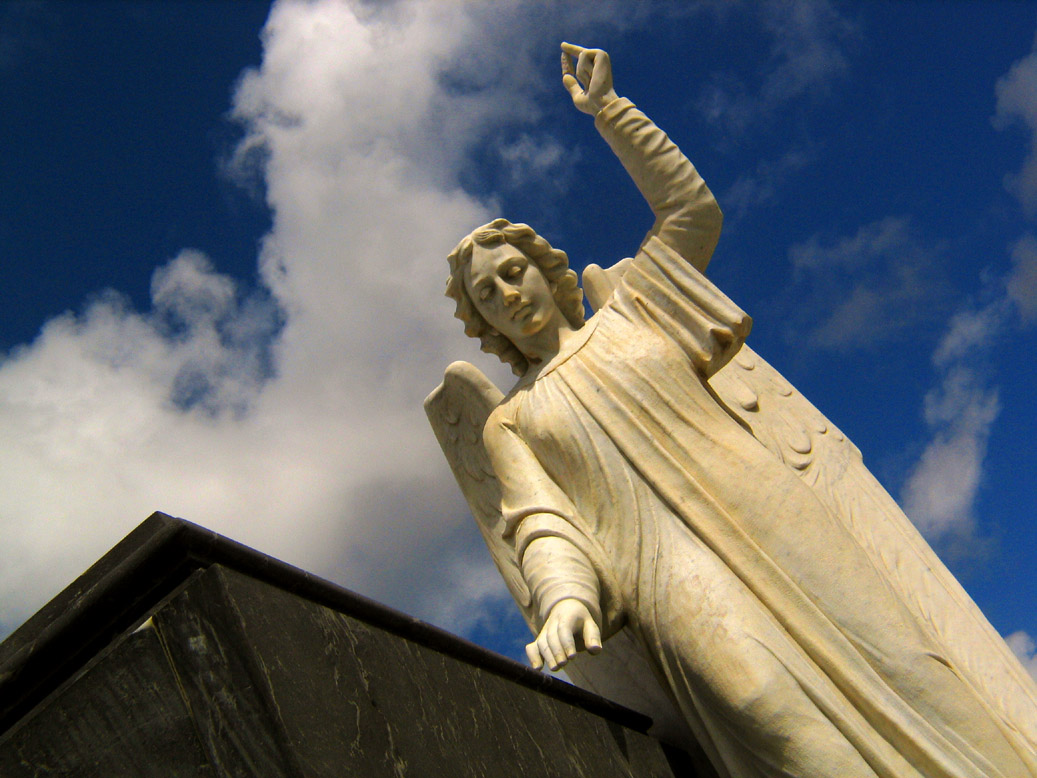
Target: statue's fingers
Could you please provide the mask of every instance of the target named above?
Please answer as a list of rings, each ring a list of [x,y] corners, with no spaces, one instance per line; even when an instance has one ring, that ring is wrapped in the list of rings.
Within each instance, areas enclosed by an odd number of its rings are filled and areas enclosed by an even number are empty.
[[[569,55],[578,56],[585,50],[584,47],[574,44],[562,41],[561,46],[562,51]]]
[[[591,80],[595,85],[601,83],[611,75],[611,71],[609,55],[604,51],[595,51],[595,56],[593,62],[593,69],[591,75]]]
[[[537,646],[542,659],[542,664],[547,664],[552,670],[556,669],[556,662],[551,644],[550,629],[545,629],[540,635],[537,640]]]
[[[567,90],[574,100],[583,96],[584,92],[574,75],[570,74],[565,74],[562,79],[563,87]]]
[[[588,50],[583,50],[578,57],[575,74],[578,81],[586,88],[590,83],[591,76],[593,71],[594,57],[594,53]]]
[[[602,649],[602,644],[600,631],[596,623],[591,619],[587,619],[583,626],[583,640],[585,649],[591,654],[598,654]]]
[[[565,664],[567,659],[562,643],[560,634],[560,630],[556,624],[555,629],[549,631],[547,638],[551,660],[550,665],[552,672]]]
[[[570,659],[576,656],[577,652],[575,637],[572,630],[566,627],[559,627],[559,636],[561,647],[564,652],[566,659]]]
[[[543,661],[541,655],[537,642],[528,643],[525,648],[528,660],[533,668],[537,670],[541,669],[543,665]]]
[[[567,75],[574,75],[572,60],[569,54],[563,52],[561,55],[561,68],[563,76]]]

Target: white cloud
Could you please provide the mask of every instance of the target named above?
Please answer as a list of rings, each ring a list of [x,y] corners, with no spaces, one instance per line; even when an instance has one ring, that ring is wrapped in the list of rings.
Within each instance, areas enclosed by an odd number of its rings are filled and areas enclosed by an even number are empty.
[[[1037,240],[1027,237],[1012,247],[1013,268],[1006,276],[992,278],[982,296],[986,304],[963,306],[951,316],[932,356],[938,382],[925,396],[925,418],[930,437],[916,463],[909,471],[900,495],[906,512],[930,541],[949,554],[969,554],[981,546],[974,507],[983,483],[983,466],[991,430],[1000,413],[999,392],[989,377],[989,358],[1006,329],[1012,326],[1014,309],[1025,323],[1033,308],[1032,294],[1037,276]],[[814,347],[830,349],[866,348],[907,336],[944,316],[947,286],[941,271],[944,248],[925,244],[905,217],[889,217],[862,227],[852,235],[833,240],[816,235],[789,250],[798,289],[793,296],[801,310],[808,310],[810,317],[795,320],[796,338],[806,337]]]
[[[1005,277],[991,279],[987,303],[980,307],[966,307],[954,314],[933,355],[933,362],[939,374],[939,383],[925,397],[925,420],[933,435],[905,483],[902,495],[905,509],[926,536],[952,553],[968,553],[968,545],[978,540],[974,507],[983,480],[983,463],[991,430],[1000,412],[997,389],[989,378],[989,357],[1012,324],[1014,309],[1024,325],[1032,323],[1036,312],[1033,296],[1037,291],[1037,241],[1026,235],[1011,248],[1012,267]]]
[[[887,217],[882,220],[862,227],[851,237],[846,237],[828,245],[823,244],[820,235],[812,236],[806,243],[791,247],[789,254],[794,267],[798,269],[833,269],[841,272],[859,268],[874,261],[875,257],[886,257],[900,252],[903,247],[912,245],[914,241],[910,233],[909,220],[903,217]]]
[[[114,292],[101,293],[81,315],[67,314],[48,323],[39,338],[0,362],[0,633],[16,625],[155,509],[181,516],[446,626],[466,628],[506,596],[424,417],[422,401],[454,358],[471,358],[503,385],[511,376],[465,337],[443,292],[447,253],[469,229],[497,215],[457,185],[469,149],[508,122],[520,128],[540,117],[539,99],[565,99],[559,83],[539,83],[539,58],[555,59],[561,29],[574,36],[644,17],[617,0],[582,8],[542,3],[399,2],[377,5],[320,0],[276,3],[263,33],[263,65],[242,75],[232,110],[247,135],[228,167],[243,177],[260,175],[274,221],[257,260],[261,290],[246,293],[197,252],[185,251],[154,273],[151,311],[135,312]],[[548,170],[556,163],[552,137],[540,133],[530,158]]]
[[[1032,677],[1037,681],[1037,643],[1026,631],[1017,631],[1005,637],[1005,641],[1013,652],[1019,659],[1023,666]]]
[[[938,367],[945,368],[957,363],[967,363],[982,355],[996,336],[998,329],[1005,325],[1006,309],[1002,300],[979,309],[964,308],[953,315],[948,325],[948,329],[939,343],[933,355],[934,364]]]
[[[982,482],[983,464],[991,428],[1000,411],[997,391],[986,386],[978,373],[957,364],[925,398],[925,418],[934,434],[905,484],[902,495],[905,511],[928,539],[949,549],[960,549],[962,540],[974,538],[976,529],[973,507]]]
[[[950,319],[946,332],[934,351],[933,360],[940,376],[939,383],[927,393],[924,402],[925,421],[933,435],[904,484],[902,496],[905,511],[928,539],[953,555],[967,554],[967,546],[978,538],[974,506],[982,482],[983,464],[992,427],[1000,412],[997,388],[990,386],[984,372],[987,362],[986,355],[1006,324],[1007,307],[1003,296],[999,296],[982,308],[960,310]]]
[[[1012,268],[990,285],[996,290],[985,305],[961,309],[951,318],[946,332],[932,356],[941,381],[925,398],[925,418],[933,436],[906,481],[902,495],[906,511],[930,540],[954,551],[963,551],[978,538],[974,508],[983,478],[983,463],[991,429],[999,413],[998,390],[985,375],[988,355],[1011,325],[1013,309],[1024,327],[1037,321],[1037,239],[1027,233],[1010,248]],[[1005,181],[1029,214],[1037,212],[1037,49],[1019,61],[996,83],[997,107],[994,125],[1003,128],[1018,119],[1029,131],[1029,151],[1021,171]],[[1036,667],[1033,639],[1019,631],[1006,639],[1033,675]]]
[[[506,170],[507,186],[514,188],[533,186],[544,188],[552,188],[562,191],[567,190],[572,178],[574,165],[579,159],[579,150],[569,150],[554,138],[549,136],[534,136],[524,132],[515,140],[501,145],[498,152]]]
[[[846,71],[848,64],[842,45],[845,39],[855,34],[855,27],[849,19],[841,15],[829,0],[794,0],[790,2],[769,3],[766,7],[766,26],[773,35],[772,53],[779,64],[766,77],[761,88],[761,95],[766,105],[775,106],[813,89],[829,87],[833,79]]]
[[[1037,49],[1014,63],[1009,72],[1000,78],[996,85],[997,104],[994,125],[1002,129],[1017,121],[1021,122],[1029,132],[1027,156],[1019,173],[1006,177],[1006,186],[1018,197],[1024,208],[1031,215],[1037,211]]]
[[[414,589],[444,588],[443,573],[425,574],[438,561],[430,557],[409,570],[342,569],[341,557],[391,545],[401,558],[441,543],[468,521],[423,415],[421,403],[451,359],[474,354],[442,293],[446,253],[463,233],[496,214],[444,181],[449,165],[486,122],[514,107],[490,86],[454,99],[435,78],[442,62],[484,36],[461,4],[397,4],[390,14],[360,19],[345,2],[276,4],[265,31],[263,66],[242,78],[233,109],[249,130],[245,147],[261,148],[274,226],[260,256],[260,272],[273,301],[241,300],[232,280],[214,273],[205,258],[188,251],[154,274],[152,312],[134,313],[114,294],[101,295],[81,316],[66,315],[47,324],[38,341],[17,351],[0,366],[0,533],[4,538],[0,593],[7,628],[26,616],[155,508],[182,516],[319,572],[337,571],[344,583],[378,594],[383,577],[407,578]],[[406,494],[409,511],[360,513],[356,494]],[[423,139],[435,111],[449,110],[460,131],[430,152]],[[424,604],[400,592],[397,604]],[[269,342],[283,315],[283,329]]]
[[[915,233],[908,218],[888,217],[862,227],[853,235],[834,240],[815,235],[803,243],[790,247],[789,256],[795,272],[796,294],[789,296],[796,301],[795,337],[801,340],[805,332],[810,344],[816,348],[842,350],[872,347],[910,333],[940,316],[946,291],[940,267],[941,247],[928,245]]]

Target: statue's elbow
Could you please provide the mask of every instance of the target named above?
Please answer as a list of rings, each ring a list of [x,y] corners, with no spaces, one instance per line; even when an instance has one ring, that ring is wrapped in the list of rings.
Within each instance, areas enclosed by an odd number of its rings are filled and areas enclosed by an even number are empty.
[[[714,246],[719,237],[722,229],[723,221],[723,213],[718,204],[715,198],[710,192],[707,206],[703,209],[703,213],[704,228],[714,236]]]
[[[699,196],[682,207],[673,222],[681,224],[684,228],[696,233],[714,246],[719,237],[723,222],[723,214],[715,198],[708,189],[704,189]]]

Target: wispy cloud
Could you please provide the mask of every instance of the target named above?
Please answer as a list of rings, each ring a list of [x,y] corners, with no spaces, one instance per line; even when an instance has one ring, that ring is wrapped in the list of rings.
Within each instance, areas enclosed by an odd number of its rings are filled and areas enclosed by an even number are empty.
[[[997,389],[989,386],[980,373],[957,363],[942,375],[941,382],[925,396],[925,418],[933,436],[906,481],[902,496],[905,511],[929,540],[951,555],[960,556],[977,539],[974,505],[982,480],[984,460],[991,428],[1000,411]]]
[[[539,189],[552,188],[559,191],[567,190],[572,180],[575,165],[581,156],[578,149],[568,149],[553,137],[524,133],[514,140],[503,144],[497,150],[504,167],[506,185],[511,188],[535,187]]]
[[[1006,291],[1008,298],[1015,306],[1020,316],[1025,324],[1034,324],[1037,320],[1037,238],[1030,234],[1026,234],[1011,247],[1012,268],[1006,281]]]
[[[751,209],[774,200],[782,186],[790,176],[813,161],[813,153],[800,149],[794,149],[773,160],[761,160],[753,171],[740,175],[720,199],[724,205],[726,230],[736,223]]]
[[[982,304],[968,303],[952,314],[931,358],[938,379],[924,399],[924,415],[930,437],[916,463],[910,470],[901,492],[904,509],[928,539],[945,553],[958,556],[976,552],[982,545],[974,509],[983,481],[983,466],[991,430],[1000,413],[999,392],[990,375],[990,355],[1005,330],[1033,316],[1032,294],[1037,266],[1037,241],[1027,238],[1012,247],[1013,269],[1004,277],[990,276]],[[817,235],[789,250],[798,289],[794,296],[797,301],[809,300],[810,321],[803,317],[796,322],[797,338],[804,333],[815,348],[841,350],[876,347],[937,324],[946,313],[949,290],[941,271],[946,249],[923,240],[906,217],[889,217],[860,228],[855,234],[834,240]]]
[[[770,63],[750,84],[732,72],[716,72],[698,102],[706,117],[732,132],[743,132],[755,123],[768,120],[783,104],[810,92],[825,94],[848,69],[845,46],[858,35],[855,23],[839,12],[829,0],[768,0],[758,5],[759,19],[770,40]]]
[[[1030,54],[1014,63],[1009,72],[1000,78],[996,85],[997,104],[994,125],[1003,129],[1017,122],[1021,123],[1028,132],[1028,151],[1021,170],[1017,173],[1006,176],[1006,185],[1018,198],[1029,215],[1037,214],[1037,48]]]
[[[947,290],[940,269],[941,247],[929,244],[918,235],[906,217],[888,217],[862,227],[852,236],[834,239],[816,235],[790,249],[789,256],[795,272],[796,294],[792,296],[800,303],[809,300],[809,305],[799,304],[794,324],[798,339],[805,333],[809,343],[816,348],[844,350],[875,347],[938,319]]]
[[[1019,659],[1023,666],[1032,677],[1037,681],[1037,643],[1026,631],[1017,631],[1005,637],[1005,641],[1013,652]]]
[[[1037,239],[1028,233],[1010,246],[1011,268],[1001,277],[988,278],[984,304],[964,306],[952,316],[932,358],[939,377],[937,384],[925,397],[925,418],[932,437],[904,485],[902,496],[906,511],[930,540],[952,554],[967,554],[978,538],[975,505],[983,480],[983,463],[991,430],[999,414],[998,390],[990,374],[989,356],[1009,327],[1032,325],[1037,319]],[[1037,213],[1037,50],[1020,60],[996,83],[997,105],[995,125],[1005,127],[1019,119],[1029,132],[1029,151],[1021,172],[1005,179],[1027,213]],[[1021,631],[1008,639],[1033,672],[1033,640]]]
[[[924,534],[948,554],[969,555],[979,540],[974,506],[983,481],[983,464],[992,427],[1000,412],[999,393],[990,373],[990,357],[1008,329],[1033,323],[1035,307],[1033,296],[1037,275],[1037,241],[1028,235],[1011,247],[1013,266],[1005,277],[989,279],[985,305],[964,307],[952,316],[932,358],[939,382],[924,398],[925,419],[932,436],[904,485],[902,496],[905,510]]]

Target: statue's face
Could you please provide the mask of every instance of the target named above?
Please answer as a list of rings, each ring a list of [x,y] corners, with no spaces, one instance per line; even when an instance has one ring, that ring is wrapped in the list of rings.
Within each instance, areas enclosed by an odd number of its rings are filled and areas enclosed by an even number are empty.
[[[488,323],[520,348],[523,340],[535,336],[548,328],[561,326],[565,319],[554,298],[553,291],[538,267],[522,251],[506,242],[493,246],[476,245],[465,275],[466,288],[476,308]]]

